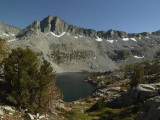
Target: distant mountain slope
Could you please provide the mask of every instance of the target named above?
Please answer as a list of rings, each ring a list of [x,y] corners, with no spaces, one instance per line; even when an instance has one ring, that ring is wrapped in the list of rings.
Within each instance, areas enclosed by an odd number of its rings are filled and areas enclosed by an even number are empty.
[[[37,52],[51,62],[53,66],[57,72],[76,72],[85,70],[92,71],[99,71],[112,70],[117,68],[121,65],[138,61],[149,59],[153,59],[160,55],[160,31],[150,33],[146,32],[142,33],[129,34],[125,32],[112,30],[106,31],[97,31],[90,29],[86,29],[71,25],[62,20],[59,17],[49,16],[48,17],[39,22],[40,21],[36,21],[24,29],[22,30],[17,29],[16,36],[11,39],[6,38],[10,47],[13,48],[20,46],[23,47],[29,46]]]
[[[11,40],[15,39],[15,37],[21,30],[21,29],[8,25],[1,22],[0,23],[0,37],[7,40],[13,39]]]

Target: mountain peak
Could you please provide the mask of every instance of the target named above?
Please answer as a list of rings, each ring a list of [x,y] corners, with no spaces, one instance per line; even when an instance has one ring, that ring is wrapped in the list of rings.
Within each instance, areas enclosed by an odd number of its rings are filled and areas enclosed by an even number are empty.
[[[79,27],[69,24],[61,19],[62,18],[56,17],[58,16],[49,15],[41,21],[40,22],[36,21],[34,22],[29,26],[20,33],[21,34],[22,32],[23,36],[24,31],[26,35],[31,34],[36,34],[38,32],[46,33],[53,32],[58,35],[62,34],[64,32],[69,33],[71,35],[76,36],[78,35],[88,37],[95,39],[99,38],[106,39],[117,39],[128,38],[144,36],[147,36],[151,33],[145,33],[147,32],[141,33],[125,33],[127,32],[113,30],[111,29],[107,31],[98,31],[91,29],[87,29]],[[154,32],[154,34],[159,35],[160,33],[160,32]]]
[[[52,15],[50,15],[46,18],[51,19],[55,17]]]
[[[40,27],[42,32],[46,33],[51,31],[56,33],[59,34],[65,31],[67,29],[63,28],[66,27],[64,26],[68,24],[62,20],[58,17],[55,17],[51,15],[49,15],[49,16],[43,19],[40,23]]]

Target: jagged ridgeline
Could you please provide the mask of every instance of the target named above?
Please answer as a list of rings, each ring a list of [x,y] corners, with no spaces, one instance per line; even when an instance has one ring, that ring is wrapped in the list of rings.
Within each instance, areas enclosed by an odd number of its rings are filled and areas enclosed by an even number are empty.
[[[142,61],[148,59],[153,59],[159,57],[160,48],[159,43],[160,45],[160,31],[150,33],[146,32],[140,33],[128,33],[120,31],[113,30],[105,31],[97,31],[90,29],[81,28],[67,23],[59,18],[60,17],[55,17],[50,15],[46,18],[39,22],[38,20],[34,22],[23,30],[1,23],[0,26],[0,37],[6,39],[7,43],[11,48],[22,47],[29,47],[35,51],[39,53],[46,59],[51,62],[53,66],[57,72],[78,72],[82,70],[93,71],[100,71],[113,70],[124,64]]]

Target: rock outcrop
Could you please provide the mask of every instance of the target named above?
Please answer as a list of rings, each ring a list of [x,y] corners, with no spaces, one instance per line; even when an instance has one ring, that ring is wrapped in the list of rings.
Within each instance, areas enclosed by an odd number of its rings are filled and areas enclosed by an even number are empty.
[[[125,106],[132,105],[138,102],[143,102],[149,98],[153,97],[154,96],[158,95],[159,91],[160,90],[155,88],[157,87],[153,87],[153,85],[144,84],[140,84],[136,87],[131,88],[128,92],[127,92],[123,94],[119,97],[116,99],[112,101],[113,106],[119,106],[119,107],[123,106],[121,107]]]

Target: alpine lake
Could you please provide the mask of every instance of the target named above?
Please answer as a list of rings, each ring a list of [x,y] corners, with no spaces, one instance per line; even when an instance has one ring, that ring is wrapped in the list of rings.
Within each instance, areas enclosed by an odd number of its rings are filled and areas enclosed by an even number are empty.
[[[60,73],[56,74],[56,84],[61,90],[63,94],[63,101],[67,102],[71,102],[77,100],[81,98],[84,98],[91,94],[95,89],[95,86],[92,85],[84,81],[84,80],[92,75],[93,75],[93,73],[85,72],[68,72],[64,73]]]

